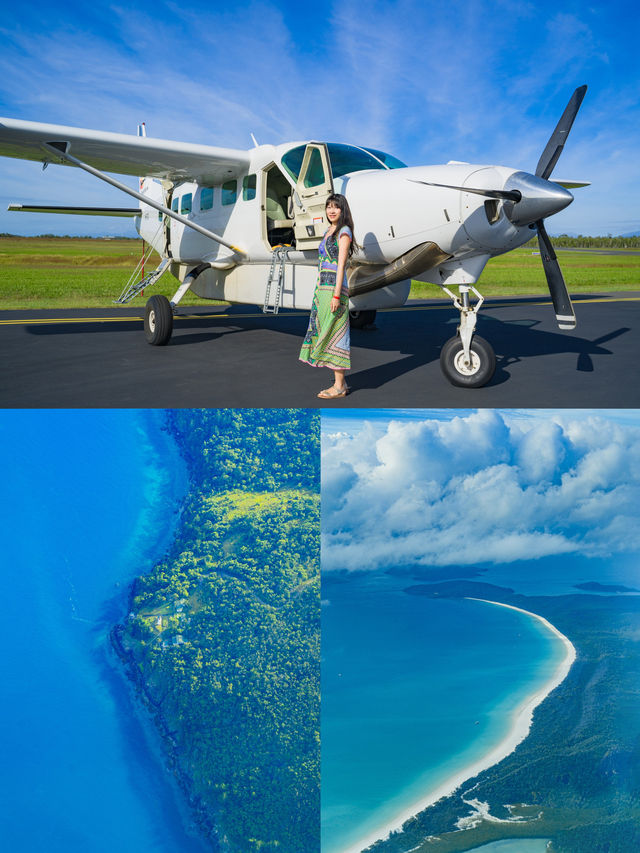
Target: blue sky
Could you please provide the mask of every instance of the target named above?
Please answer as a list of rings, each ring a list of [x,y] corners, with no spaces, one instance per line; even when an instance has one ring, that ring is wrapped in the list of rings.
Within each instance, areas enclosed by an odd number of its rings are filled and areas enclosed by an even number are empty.
[[[640,502],[640,413],[636,410],[482,410],[387,411],[386,416],[362,410],[349,416],[322,412],[323,569],[352,569],[383,568],[399,564],[444,565],[504,564],[548,558],[634,559],[636,578],[640,536],[636,513]]]
[[[618,234],[640,230],[637,196],[640,189],[640,69],[636,58],[640,21],[634,4],[620,0],[604,3],[492,0],[369,2],[346,0],[301,5],[295,2],[178,2],[158,0],[124,4],[103,2],[31,3],[4,7],[0,29],[0,115],[135,134],[137,124],[144,120],[151,136],[233,147],[250,148],[252,132],[261,143],[311,138],[360,143],[388,150],[411,165],[461,160],[501,164],[532,171],[574,87],[586,83],[590,88],[554,177],[590,180],[594,186],[576,192],[576,202],[549,222],[550,233]],[[0,159],[0,233],[132,233],[122,221],[33,216],[5,212],[8,201],[114,205],[130,203],[120,193],[75,170],[52,165],[43,173],[37,164]]]

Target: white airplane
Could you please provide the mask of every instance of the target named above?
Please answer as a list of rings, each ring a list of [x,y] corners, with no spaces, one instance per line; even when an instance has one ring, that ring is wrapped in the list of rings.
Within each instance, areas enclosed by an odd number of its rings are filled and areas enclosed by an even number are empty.
[[[142,125],[136,136],[0,118],[0,156],[77,166],[139,200],[139,208],[83,208],[10,205],[8,209],[69,213],[133,216],[138,233],[162,256],[160,267],[120,296],[126,302],[169,270],[180,283],[172,300],[153,294],[146,305],[145,332],[149,344],[164,345],[171,338],[175,309],[189,288],[200,297],[262,305],[266,313],[282,307],[310,309],[316,279],[317,249],[326,228],[325,201],[331,192],[344,193],[352,210],[359,249],[348,271],[352,325],[371,323],[378,308],[402,306],[409,295],[411,279],[439,284],[461,314],[457,334],[443,345],[440,361],[445,375],[453,384],[477,388],[490,380],[496,367],[492,347],[474,332],[483,298],[475,285],[488,260],[526,243],[537,230],[543,265],[560,329],[575,328],[575,314],[543,220],[572,203],[570,188],[587,185],[585,181],[549,181],[586,91],[585,85],[575,90],[533,173],[506,167],[453,162],[443,165],[408,167],[389,154],[366,147],[310,141],[239,150],[147,138]],[[105,173],[142,175],[138,192]]]

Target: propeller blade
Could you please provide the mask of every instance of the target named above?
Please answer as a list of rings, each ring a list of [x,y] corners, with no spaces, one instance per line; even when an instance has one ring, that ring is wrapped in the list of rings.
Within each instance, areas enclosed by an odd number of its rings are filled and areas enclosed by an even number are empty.
[[[588,87],[584,85],[575,90],[544,150],[536,168],[535,176],[548,179],[552,172],[561,154],[568,135]]]
[[[574,311],[555,252],[544,226],[543,220],[539,220],[536,224],[537,228],[541,257],[559,328],[564,329],[573,329],[577,325]]]
[[[508,200],[518,202],[522,199],[522,194],[517,190],[489,190],[481,189],[430,182],[423,181],[415,179],[407,179],[412,182],[430,186],[448,188],[455,190],[481,195],[491,198]]]

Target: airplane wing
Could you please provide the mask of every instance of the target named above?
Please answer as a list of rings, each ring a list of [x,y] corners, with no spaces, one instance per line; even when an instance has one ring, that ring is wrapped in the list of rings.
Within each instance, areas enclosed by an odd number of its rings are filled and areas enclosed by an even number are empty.
[[[237,176],[248,169],[250,160],[249,151],[167,140],[34,122],[0,117],[0,156],[46,162],[57,162],[56,158],[42,147],[44,143],[69,143],[68,152],[82,161],[102,171],[120,174],[153,177],[177,182],[193,180],[203,183],[217,183]]]

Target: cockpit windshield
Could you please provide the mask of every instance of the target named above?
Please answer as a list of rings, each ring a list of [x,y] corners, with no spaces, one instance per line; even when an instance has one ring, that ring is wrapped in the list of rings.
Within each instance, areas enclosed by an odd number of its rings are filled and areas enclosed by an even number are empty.
[[[394,156],[379,150],[366,148],[366,150],[384,163],[389,169],[406,168],[407,165]]]
[[[331,164],[332,174],[334,178],[358,171],[377,169],[389,169],[405,167],[403,163],[393,156],[374,149],[365,149],[350,145],[338,143],[328,143],[327,147]],[[282,163],[294,180],[298,179],[304,156],[306,145],[302,145],[292,149],[282,157]]]

